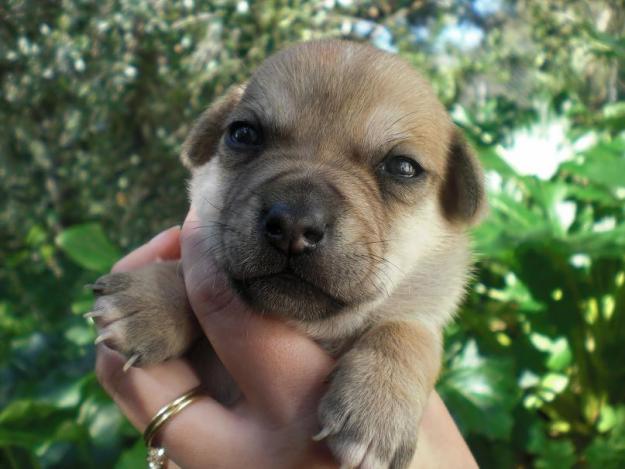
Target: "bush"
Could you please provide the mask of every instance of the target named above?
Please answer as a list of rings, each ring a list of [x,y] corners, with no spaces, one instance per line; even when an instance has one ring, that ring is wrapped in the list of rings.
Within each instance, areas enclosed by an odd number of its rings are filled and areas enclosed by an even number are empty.
[[[4,195],[0,200],[0,374],[0,467],[141,467],[145,453],[139,437],[97,385],[93,372],[93,331],[81,317],[93,300],[81,286],[108,270],[117,257],[161,229],[179,222],[186,209],[183,171],[175,155],[194,118],[216,96],[245,77],[268,53],[289,42],[323,36],[345,36],[396,51],[425,72],[478,152],[488,173],[491,215],[474,233],[477,258],[476,277],[457,323],[448,330],[444,370],[438,387],[482,467],[622,467],[625,460],[625,281],[625,43],[623,2],[536,1],[368,2],[283,2],[187,1],[176,3],[125,0],[44,2],[10,0],[0,7],[0,177]]]

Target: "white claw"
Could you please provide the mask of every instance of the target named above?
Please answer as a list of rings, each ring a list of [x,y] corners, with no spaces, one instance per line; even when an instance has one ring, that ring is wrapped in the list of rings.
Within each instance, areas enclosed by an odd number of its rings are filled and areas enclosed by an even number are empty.
[[[123,367],[123,371],[124,373],[127,372],[140,357],[139,354],[133,354],[124,365]]]
[[[94,342],[96,345],[108,339],[113,337],[114,336],[110,333],[105,332],[97,337]]]
[[[84,318],[89,319],[90,319],[102,316],[104,314],[101,312],[95,311],[91,311],[84,314],[83,315]]]
[[[325,427],[317,434],[311,438],[315,441],[320,441],[324,439],[332,433],[332,431],[329,427]]]

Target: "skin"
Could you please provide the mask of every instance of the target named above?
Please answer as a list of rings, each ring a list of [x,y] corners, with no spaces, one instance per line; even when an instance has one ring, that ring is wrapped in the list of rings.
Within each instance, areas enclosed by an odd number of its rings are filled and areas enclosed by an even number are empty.
[[[200,399],[168,421],[157,437],[156,443],[165,447],[172,463],[167,467],[202,468],[211,467],[230,468],[247,467],[270,468],[310,467],[337,467],[325,444],[313,442],[312,436],[318,432],[317,411],[319,400],[327,386],[326,379],[335,361],[312,340],[279,321],[253,314],[235,297],[211,297],[211,287],[221,280],[191,273],[187,281],[189,298],[199,323],[223,363],[243,393],[243,398],[233,408],[226,408],[208,396]],[[142,432],[158,409],[200,383],[203,378],[188,359],[179,358],[146,368],[130,368],[126,373],[121,369],[126,359],[101,343],[97,349],[96,372],[101,384],[136,428]],[[477,464],[439,396],[435,392],[430,395],[420,426],[417,450],[410,468],[476,468]],[[175,227],[163,232],[119,261],[112,272],[130,271],[160,260],[191,259],[197,255],[192,246],[184,245],[185,230]],[[186,226],[192,225],[194,215],[192,211],[187,220]]]

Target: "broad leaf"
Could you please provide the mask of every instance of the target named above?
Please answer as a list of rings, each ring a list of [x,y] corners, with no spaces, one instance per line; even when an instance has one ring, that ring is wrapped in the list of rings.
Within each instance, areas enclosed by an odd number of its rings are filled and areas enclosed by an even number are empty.
[[[107,238],[99,224],[84,224],[71,227],[65,230],[57,236],[56,242],[63,251],[73,260],[78,264],[86,269],[98,272],[105,272],[109,270],[114,263],[120,256],[120,252]]]
[[[519,398],[519,392],[512,371],[510,362],[502,359],[486,358],[480,355],[475,342],[471,340],[458,356],[454,358],[438,386],[438,390],[447,404],[452,410],[454,416],[464,432],[472,432],[486,436],[493,439],[505,440],[509,439],[513,424],[512,411]]]

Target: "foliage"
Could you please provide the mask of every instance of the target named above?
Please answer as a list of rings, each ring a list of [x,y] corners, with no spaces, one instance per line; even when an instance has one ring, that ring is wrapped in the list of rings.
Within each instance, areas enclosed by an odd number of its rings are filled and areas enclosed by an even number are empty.
[[[241,79],[269,53],[287,42],[325,36],[352,37],[398,52],[432,79],[436,90],[473,143],[487,170],[491,209],[488,218],[473,234],[478,257],[475,279],[457,323],[448,330],[445,364],[438,388],[483,467],[622,467],[625,460],[625,213],[625,3],[618,1],[467,0],[374,2],[326,1],[203,1],[163,2],[122,0],[45,2],[8,0],[0,10],[0,208],[0,467],[141,467],[144,454],[138,436],[100,389],[93,375],[93,332],[80,316],[90,308],[91,297],[81,286],[108,270],[119,255],[161,229],[179,222],[185,211],[184,173],[175,157],[191,122],[213,98]]]

